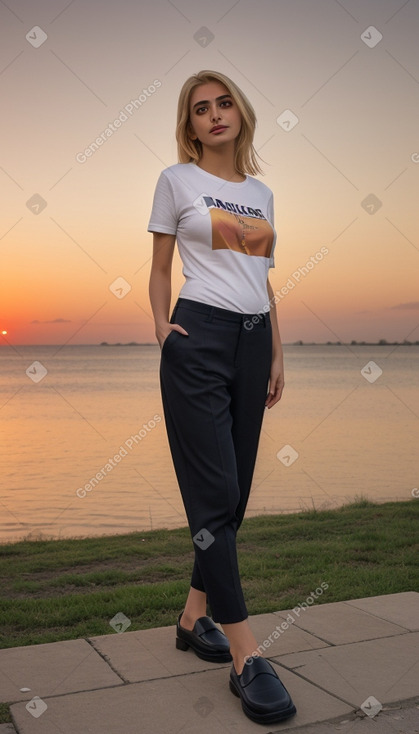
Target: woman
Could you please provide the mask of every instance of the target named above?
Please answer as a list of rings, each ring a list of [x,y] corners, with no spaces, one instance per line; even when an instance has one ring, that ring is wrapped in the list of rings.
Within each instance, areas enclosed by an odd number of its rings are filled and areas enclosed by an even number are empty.
[[[232,661],[229,686],[240,697],[245,714],[255,721],[270,724],[295,714],[295,706],[270,663],[256,652],[258,644],[251,630],[240,581],[236,549],[236,534],[244,515],[251,485],[264,410],[273,407],[281,398],[284,383],[282,349],[275,308],[269,314],[274,298],[267,274],[274,265],[275,234],[272,190],[251,176],[261,172],[253,145],[256,120],[253,108],[236,84],[222,73],[203,70],[187,79],[179,95],[176,134],[179,162],[163,170],[157,182],[148,229],[153,235],[153,254],[149,290],[157,340],[161,348],[160,375],[161,394],[170,449],[194,545],[195,558],[188,598],[176,624],[176,647],[184,651],[191,647],[200,658],[216,662]],[[186,280],[170,317],[172,259],[176,238]],[[208,602],[214,619],[206,616]],[[213,622],[221,624],[223,633]]]

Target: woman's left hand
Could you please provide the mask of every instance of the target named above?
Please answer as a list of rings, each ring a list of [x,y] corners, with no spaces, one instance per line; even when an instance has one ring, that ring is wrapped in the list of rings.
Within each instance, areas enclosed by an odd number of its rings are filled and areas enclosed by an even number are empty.
[[[270,408],[274,406],[281,398],[284,386],[284,370],[282,357],[272,359],[269,386],[269,391],[265,403],[265,407]]]

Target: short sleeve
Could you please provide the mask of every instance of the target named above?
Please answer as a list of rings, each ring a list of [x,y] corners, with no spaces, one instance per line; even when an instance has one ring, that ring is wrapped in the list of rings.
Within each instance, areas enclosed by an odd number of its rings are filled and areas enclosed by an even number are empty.
[[[267,214],[268,220],[274,229],[274,197],[272,192],[267,207]],[[274,252],[276,241],[276,235],[275,233],[272,248],[271,255],[269,259],[269,268],[274,268],[275,266]]]
[[[166,173],[162,171],[157,182],[154,194],[152,209],[149,222],[147,229],[148,232],[161,232],[167,234],[176,234],[178,221],[173,191],[171,183]]]

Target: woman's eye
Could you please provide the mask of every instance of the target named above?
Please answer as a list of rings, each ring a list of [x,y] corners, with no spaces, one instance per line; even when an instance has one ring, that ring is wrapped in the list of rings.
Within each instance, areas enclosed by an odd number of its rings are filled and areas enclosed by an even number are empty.
[[[220,102],[220,106],[227,105],[228,107],[232,106],[232,101],[230,100],[224,100]],[[206,111],[208,108],[206,106],[202,106],[202,107],[196,109],[196,113],[199,114],[203,111]]]

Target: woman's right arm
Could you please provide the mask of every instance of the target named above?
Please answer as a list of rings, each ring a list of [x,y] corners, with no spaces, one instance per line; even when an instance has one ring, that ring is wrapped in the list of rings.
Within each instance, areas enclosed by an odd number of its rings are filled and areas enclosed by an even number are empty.
[[[149,294],[151,306],[155,323],[155,332],[160,348],[171,330],[176,330],[185,335],[189,334],[179,324],[170,324],[169,319],[169,312],[171,300],[171,276],[172,264],[176,235],[153,232],[153,252],[151,270],[149,284]]]

